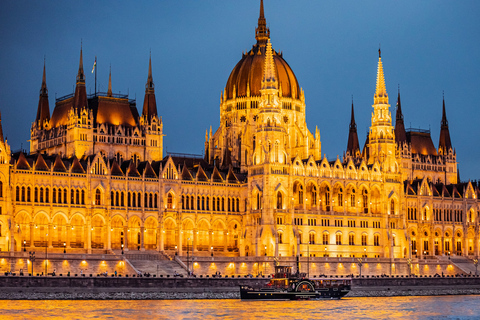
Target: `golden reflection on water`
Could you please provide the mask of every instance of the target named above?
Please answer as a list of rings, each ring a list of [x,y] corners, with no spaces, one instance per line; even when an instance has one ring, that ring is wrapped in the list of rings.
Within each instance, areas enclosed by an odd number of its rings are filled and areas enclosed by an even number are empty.
[[[399,297],[377,298],[344,298],[340,300],[300,301],[251,301],[229,300],[108,300],[38,300],[0,301],[0,320],[19,319],[135,319],[284,319],[433,319],[480,319],[480,296],[436,296],[434,297]]]

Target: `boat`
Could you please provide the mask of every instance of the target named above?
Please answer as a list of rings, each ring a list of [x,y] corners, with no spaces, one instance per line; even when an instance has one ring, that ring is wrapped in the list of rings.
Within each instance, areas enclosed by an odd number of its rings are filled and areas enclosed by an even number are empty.
[[[336,298],[338,299],[346,295],[351,290],[351,278],[329,278],[325,277],[313,278],[309,278],[306,273],[292,273],[292,266],[275,266],[275,272],[270,281],[263,286],[255,288],[249,285],[240,285],[240,296],[242,300],[303,300]]]

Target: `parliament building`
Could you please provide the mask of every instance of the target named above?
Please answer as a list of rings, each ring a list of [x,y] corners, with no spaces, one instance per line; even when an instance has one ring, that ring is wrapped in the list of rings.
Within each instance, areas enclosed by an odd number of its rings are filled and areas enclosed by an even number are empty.
[[[310,131],[306,123],[305,94],[292,70],[279,51],[273,50],[261,0],[259,17],[252,49],[244,53],[230,74],[220,97],[220,124],[218,129],[206,131],[204,157],[163,153],[164,130],[168,132],[168,123],[163,123],[157,104],[150,57],[143,107],[139,113],[135,101],[124,95],[112,93],[111,75],[107,93],[87,94],[81,49],[75,92],[57,99],[50,114],[45,67],[39,97],[37,114],[31,127],[30,150],[12,153],[0,130],[0,251],[28,251],[48,247],[52,252],[107,253],[117,250],[155,251],[170,255],[185,256],[188,249],[196,256],[244,257],[249,256],[292,257],[296,256],[329,257],[414,258],[449,256],[479,256],[480,185],[475,182],[459,182],[455,148],[450,138],[445,103],[438,106],[438,113],[443,112],[439,142],[435,147],[429,130],[405,129],[399,92],[395,117],[391,113],[391,100],[387,93],[388,67],[384,70],[380,50],[369,132],[363,148],[359,145],[353,105],[344,154],[333,161],[323,156],[319,130]]]

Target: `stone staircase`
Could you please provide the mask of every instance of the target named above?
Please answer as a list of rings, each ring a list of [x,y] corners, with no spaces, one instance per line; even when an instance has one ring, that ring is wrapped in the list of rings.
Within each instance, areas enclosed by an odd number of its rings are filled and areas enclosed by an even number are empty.
[[[450,259],[451,263],[464,272],[464,273],[469,274],[475,275],[475,266],[472,260],[465,257],[456,257]]]
[[[169,275],[172,276],[176,273],[181,275],[186,276],[187,274],[186,270],[173,259],[165,254],[154,251],[143,251],[145,252],[126,253],[125,257],[139,272],[144,273],[148,273],[159,276],[161,275],[165,276]]]

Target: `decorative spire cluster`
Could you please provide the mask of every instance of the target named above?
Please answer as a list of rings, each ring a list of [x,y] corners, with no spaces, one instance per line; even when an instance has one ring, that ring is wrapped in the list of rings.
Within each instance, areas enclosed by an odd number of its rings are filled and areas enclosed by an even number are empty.
[[[272,45],[271,44],[270,39],[268,39],[267,42],[266,53],[265,57],[264,70],[264,75],[262,81],[262,90],[269,89],[273,89],[278,90],[278,83],[276,75],[275,62],[274,62]]]
[[[387,104],[389,103],[387,94],[386,89],[384,74],[383,70],[383,66],[381,58],[381,51],[380,49],[378,50],[379,54],[379,58],[378,63],[377,74],[376,91],[374,97],[374,104]]]

